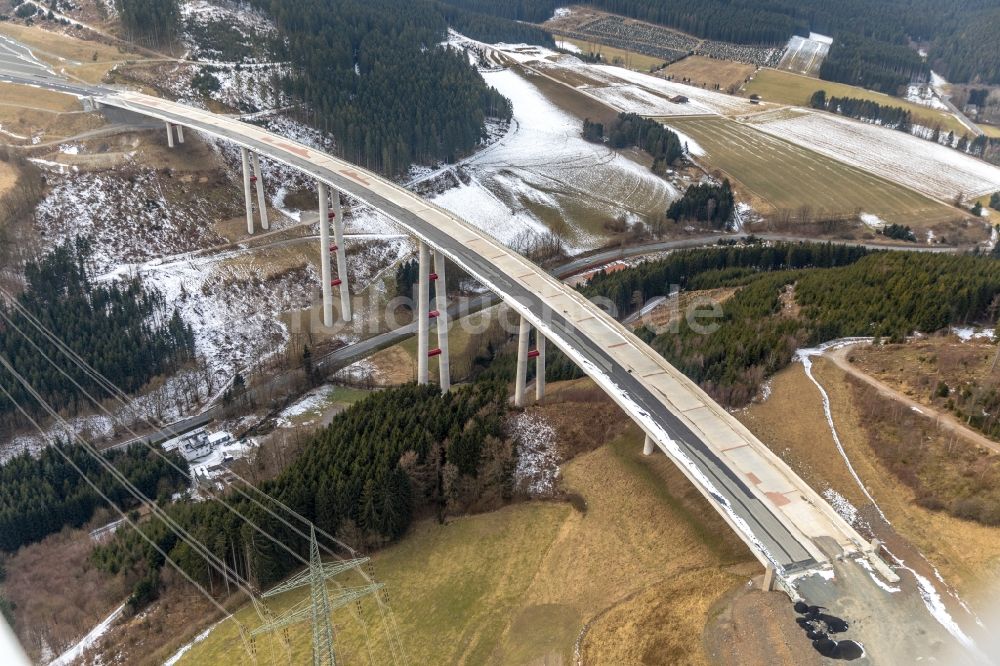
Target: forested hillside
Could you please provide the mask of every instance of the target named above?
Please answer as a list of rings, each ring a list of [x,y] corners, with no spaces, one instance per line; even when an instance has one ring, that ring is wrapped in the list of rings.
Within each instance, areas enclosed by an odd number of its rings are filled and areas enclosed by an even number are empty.
[[[45,449],[36,458],[26,453],[10,460],[0,466],[0,551],[12,551],[59,531],[65,526],[78,527],[90,520],[97,507],[108,506],[72,466],[77,467],[122,509],[130,509],[137,506],[130,494],[80,446],[59,444],[74,465],[52,448]],[[126,449],[108,452],[104,456],[143,493],[153,499],[167,497],[187,486],[189,479],[143,446],[135,445]],[[187,470],[187,462],[175,453],[164,454],[181,470]]]
[[[438,387],[409,385],[376,393],[336,416],[330,425],[310,438],[300,456],[274,480],[260,485],[261,489],[330,532],[361,548],[401,537],[416,511],[432,507],[442,515],[451,508],[462,510],[474,505],[488,506],[509,492],[509,479],[514,463],[512,444],[502,438],[501,421],[508,408],[506,379],[491,379],[442,395]],[[286,575],[299,564],[289,554],[250,529],[217,502],[192,502],[171,506],[168,511],[203,543],[214,544],[214,551],[228,561],[248,563],[264,587]],[[134,531],[126,531],[95,551],[94,560],[112,573],[140,568],[148,572],[143,580],[155,580],[155,571],[164,563]],[[197,579],[207,583],[209,575],[204,562],[166,530],[159,520],[145,521],[143,529]],[[232,494],[228,499],[265,529],[288,544],[298,544],[301,554],[307,554],[307,544],[261,510]]]
[[[464,54],[438,45],[446,39],[447,22],[439,4],[429,0],[371,0],[363,3],[350,0],[252,0],[252,4],[271,13],[283,38],[275,45],[276,59],[292,61],[297,67],[284,81],[285,91],[306,103],[306,120],[334,136],[337,152],[353,162],[393,176],[405,172],[412,163],[431,163],[441,160],[453,160],[475,148],[484,137],[484,120],[488,117],[507,119],[511,114],[509,102],[485,83]],[[491,39],[522,37],[537,30],[489,16],[479,22],[458,12],[451,17],[472,32]]]
[[[959,0],[944,3],[933,0],[844,0],[838,3],[821,0],[773,0],[764,4],[756,0],[594,0],[587,4],[607,11],[672,27],[700,37],[742,43],[782,45],[794,34],[805,35],[812,31],[834,36],[835,41],[821,73],[822,78],[864,85],[892,93],[912,75],[927,69],[909,42],[930,42],[929,65],[950,80],[963,83],[978,78],[986,82],[1000,83],[1000,42],[995,37],[1000,26],[1000,10],[991,0]],[[543,21],[565,3],[553,0],[446,0],[451,4],[518,20]]]
[[[89,242],[82,236],[73,243],[66,242],[38,261],[28,263],[25,268],[26,285],[17,302],[97,370],[127,393],[135,392],[155,376],[171,373],[194,357],[194,341],[192,331],[158,291],[146,288],[138,276],[97,283],[92,281],[87,267],[90,254]],[[0,350],[54,408],[74,413],[89,402],[31,343],[35,343],[51,358],[61,362],[62,367],[82,386],[91,393],[102,394],[92,380],[70,365],[53,344],[46,341],[12,305],[0,304]],[[0,370],[0,382],[23,405],[31,411],[40,411],[40,407],[5,370]],[[0,419],[10,419],[15,407],[5,400],[0,402]],[[15,326],[30,337],[30,342],[18,332]]]
[[[1000,265],[992,258],[897,252],[870,253],[861,248],[824,245],[780,245],[772,248],[752,247],[679,252],[663,260],[609,274],[598,274],[582,291],[589,297],[600,295],[610,298],[624,315],[634,311],[643,300],[668,293],[672,283],[690,291],[734,285],[740,289],[723,306],[718,331],[703,336],[686,325],[660,336],[648,330],[640,333],[657,351],[723,403],[740,406],[752,399],[764,379],[789,363],[796,348],[848,336],[877,336],[901,340],[914,331],[930,333],[950,325],[989,320],[1000,301]]]
[[[149,45],[161,45],[168,44],[177,36],[180,16],[178,0],[113,0],[121,21],[127,40]]]

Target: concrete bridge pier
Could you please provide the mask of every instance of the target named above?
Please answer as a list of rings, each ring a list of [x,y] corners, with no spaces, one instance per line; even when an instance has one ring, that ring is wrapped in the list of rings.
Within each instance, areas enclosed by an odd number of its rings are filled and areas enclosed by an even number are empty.
[[[652,438],[647,434],[644,441],[643,454],[647,456],[652,454],[654,451],[654,443]]]
[[[165,122],[166,129],[167,133],[167,142],[169,148],[174,148],[175,146],[174,140],[173,127],[170,122]]]
[[[348,271],[346,259],[346,250],[344,238],[344,223],[341,196],[340,192],[335,189],[331,191],[331,210],[328,216],[333,220],[334,234],[334,243],[337,265],[337,276],[339,283],[341,306],[341,317],[346,322],[352,321],[352,312],[348,279]]]
[[[514,405],[519,408],[523,408],[525,404],[525,399],[527,372],[527,366],[529,354],[529,341],[531,326],[527,319],[522,316],[520,320],[518,338],[518,348],[516,372],[515,385],[515,394]]]
[[[434,282],[435,288],[434,311],[437,322],[437,341],[440,352],[438,356],[440,388],[443,394],[450,390],[450,367],[448,334],[447,295],[445,257],[442,252],[434,250],[434,273],[428,277]]]
[[[333,316],[332,283],[330,249],[330,239],[328,219],[328,212],[329,203],[328,188],[325,183],[318,182],[318,192],[320,239],[321,279],[323,302],[323,322],[326,327],[332,327],[334,323]]]
[[[418,258],[418,304],[415,316],[417,320],[418,330],[417,355],[417,383],[422,385],[428,383],[429,350],[429,276],[430,272],[429,267],[430,262],[429,249],[426,243],[419,241]]]
[[[174,125],[177,135],[177,140],[179,144],[184,144],[183,126],[179,125]]]
[[[254,223],[252,206],[251,183],[251,172],[249,156],[249,149],[241,147],[241,157],[245,204],[247,225],[247,230],[249,234],[254,234]]]
[[[535,351],[536,371],[536,401],[540,401],[545,397],[546,381],[545,375],[546,367],[545,357],[546,345],[546,339],[536,329],[536,347]]]
[[[266,231],[269,229],[269,223],[263,182],[258,155],[252,152],[250,155],[253,171],[253,181],[255,182],[259,213],[262,229]],[[178,125],[178,133],[181,129]]]

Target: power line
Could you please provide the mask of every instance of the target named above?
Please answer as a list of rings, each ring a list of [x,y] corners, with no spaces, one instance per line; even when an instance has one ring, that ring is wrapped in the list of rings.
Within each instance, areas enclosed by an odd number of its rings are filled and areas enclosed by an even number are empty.
[[[142,415],[142,410],[116,385],[91,366],[4,289],[0,289],[23,317],[38,330],[65,356],[124,406]],[[394,615],[389,605],[383,588],[379,587],[374,597],[388,640],[394,663],[406,663]],[[54,367],[103,412],[112,418],[116,417],[37,345],[1,308],[0,315]],[[266,499],[276,504],[292,516],[349,552],[353,556],[357,554],[354,549],[322,530],[280,501],[264,492],[236,473],[232,472],[237,478]],[[213,494],[216,500],[258,532],[283,548],[301,562],[308,565],[306,561],[281,541],[275,538],[229,504],[223,497]],[[246,493],[238,485],[232,484],[233,488],[241,495],[279,521],[301,537],[308,538],[302,531]],[[173,461],[135,432],[128,424],[124,424],[126,430],[149,450],[180,472],[185,473]],[[360,613],[351,608],[352,613],[361,624],[368,644],[368,632],[367,625]],[[375,585],[374,576],[358,567],[359,574],[370,584]],[[202,548],[194,547],[199,553],[207,552],[210,559],[215,556],[206,547],[194,540]],[[324,545],[323,550],[337,559],[343,559]],[[146,416],[141,417],[151,427],[158,427]],[[228,565],[222,563],[223,570],[228,572]],[[314,531],[311,540],[315,543]],[[250,592],[251,600],[256,598]]]
[[[72,458],[62,448],[57,441],[50,438],[41,426],[8,391],[1,383],[0,390],[22,415],[32,424],[42,437],[50,440],[50,444],[87,483],[93,490],[117,512],[121,515],[122,519],[131,527],[151,546],[182,576],[190,583],[218,609],[225,615],[225,619],[229,619],[237,624],[242,638],[245,642],[248,635],[246,628],[241,625],[230,612],[211,595],[166,553],[158,544],[142,531],[129,515],[112,500],[83,472]],[[76,440],[82,440],[77,435]]]

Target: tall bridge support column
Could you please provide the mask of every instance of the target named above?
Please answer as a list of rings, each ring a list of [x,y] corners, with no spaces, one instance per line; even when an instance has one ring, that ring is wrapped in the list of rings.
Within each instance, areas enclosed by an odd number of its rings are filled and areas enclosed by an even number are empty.
[[[515,384],[515,393],[514,406],[520,408],[524,407],[526,385],[528,356],[529,352],[530,323],[522,316],[520,319],[518,339],[518,351]]]
[[[647,456],[652,454],[654,451],[654,443],[651,437],[647,434],[644,441],[643,454]]]
[[[344,236],[344,223],[340,191],[333,189],[331,193],[332,197],[331,208],[334,230],[337,266],[337,276],[340,281],[341,317],[346,322],[350,322],[352,318],[352,312],[348,279],[348,274]]]
[[[166,129],[167,133],[167,142],[169,148],[174,148],[175,145],[174,140],[173,127],[171,123],[165,122]]]
[[[545,359],[546,347],[546,341],[545,337],[541,335],[540,331],[536,330],[536,349],[537,353],[536,360],[536,401],[540,401],[545,397],[546,381],[545,375],[546,369],[546,363]]]
[[[428,383],[429,347],[428,343],[429,329],[429,267],[430,259],[428,246],[420,240],[418,253],[419,257],[418,280],[418,306],[415,315],[418,323],[417,366],[417,384],[424,384]]]
[[[257,153],[250,153],[256,189],[259,213],[262,229],[269,230],[269,223],[263,182],[259,159]],[[179,125],[177,130],[180,131]]]
[[[450,367],[448,334],[447,295],[445,257],[442,252],[435,250],[434,255],[434,273],[435,295],[434,307],[437,312],[437,334],[438,348],[441,352],[438,357],[439,369],[439,378],[442,394],[450,391]]]
[[[249,149],[241,147],[241,157],[245,204],[247,225],[247,230],[249,234],[254,234],[254,223],[252,206],[251,183],[251,173],[249,157]]]
[[[179,144],[184,144],[183,126],[179,125],[174,125],[177,135],[177,140]]]
[[[332,327],[334,322],[333,317],[332,283],[330,249],[330,239],[328,219],[328,211],[329,203],[328,188],[325,183],[318,182],[318,195],[320,238],[321,278],[323,302],[323,322],[326,327]]]

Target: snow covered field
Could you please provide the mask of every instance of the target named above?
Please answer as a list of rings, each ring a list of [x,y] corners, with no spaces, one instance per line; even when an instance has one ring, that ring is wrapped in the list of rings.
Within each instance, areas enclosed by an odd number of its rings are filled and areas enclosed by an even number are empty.
[[[698,115],[717,114],[728,115],[760,110],[759,106],[752,105],[749,100],[693,86],[667,80],[663,78],[614,66],[587,63],[573,56],[558,53],[542,47],[522,45],[499,44],[491,46],[509,58],[572,85],[585,93],[601,99],[621,111],[650,115]],[[675,103],[668,100],[679,95],[689,99],[686,103]]]
[[[751,104],[749,100],[664,79],[659,77],[609,65],[585,65],[604,79],[609,86],[619,85],[623,81],[645,91],[654,93],[664,98],[671,98],[679,95],[689,98],[688,103],[670,104],[677,109],[668,115],[714,114],[729,115],[761,110],[759,106]],[[634,111],[630,107],[625,111]],[[642,112],[634,110],[637,114]]]
[[[646,168],[603,146],[586,142],[581,137],[582,120],[561,110],[546,98],[533,84],[512,70],[484,74],[485,81],[513,101],[514,121],[507,135],[460,164],[471,177],[471,183],[454,188],[434,197],[433,201],[468,220],[501,241],[510,244],[526,233],[541,235],[549,231],[552,216],[562,221],[559,231],[572,251],[578,252],[601,244],[600,222],[623,216],[634,220],[652,211],[665,209],[669,200],[678,194],[671,186]]]
[[[797,116],[774,119],[762,116],[753,124],[757,129],[816,151],[942,200],[951,202],[959,193],[968,199],[1000,190],[1000,168],[952,149],[903,133],[824,113],[804,111]]]
[[[787,45],[785,53],[777,68],[812,76],[818,76],[820,66],[828,54],[832,40],[827,37],[813,33],[808,39],[797,35],[791,37]]]

